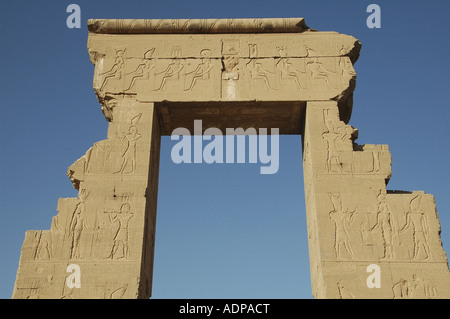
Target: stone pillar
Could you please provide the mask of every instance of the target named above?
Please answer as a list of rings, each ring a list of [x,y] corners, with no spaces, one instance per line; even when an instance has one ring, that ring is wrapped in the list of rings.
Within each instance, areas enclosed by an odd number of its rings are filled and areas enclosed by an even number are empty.
[[[450,298],[450,276],[445,252],[440,239],[440,226],[433,196],[420,192],[394,192],[386,190],[386,185],[391,175],[391,156],[387,145],[359,145],[355,143],[358,133],[356,129],[340,120],[337,102],[307,102],[305,125],[303,137],[303,158],[309,246],[313,295],[317,298]]]
[[[68,174],[74,186],[79,192],[78,198],[63,198],[59,200],[57,209],[59,213],[53,218],[50,231],[27,231],[22,249],[13,298],[149,298],[151,293],[152,274],[160,145],[160,130],[153,103],[141,103],[131,99],[123,98],[109,102],[111,114],[107,139],[96,143],[82,157],[69,167]],[[79,278],[79,288],[73,286]]]

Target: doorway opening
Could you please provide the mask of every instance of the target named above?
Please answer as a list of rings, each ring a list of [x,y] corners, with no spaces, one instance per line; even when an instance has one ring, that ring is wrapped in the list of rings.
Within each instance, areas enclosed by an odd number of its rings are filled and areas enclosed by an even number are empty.
[[[203,164],[175,164],[171,158],[171,149],[177,141],[172,141],[169,136],[162,136],[160,158],[160,164],[153,278],[152,299],[165,298],[276,298],[312,298],[311,289],[303,179],[301,135],[279,135],[279,171],[274,175],[260,175],[259,164],[243,163]],[[239,127],[239,122],[230,127]]]

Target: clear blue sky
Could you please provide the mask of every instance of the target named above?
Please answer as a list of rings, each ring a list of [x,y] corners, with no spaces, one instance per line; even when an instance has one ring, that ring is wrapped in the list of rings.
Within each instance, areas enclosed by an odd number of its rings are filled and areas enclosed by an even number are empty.
[[[393,159],[391,180],[387,189],[424,191],[435,195],[441,225],[444,248],[450,254],[450,136],[449,69],[450,46],[447,33],[450,29],[450,1],[359,0],[325,1],[242,1],[230,0],[154,1],[76,1],[9,1],[0,2],[0,211],[1,215],[0,248],[0,298],[11,298],[25,230],[49,229],[59,197],[76,197],[77,193],[66,176],[67,167],[83,155],[93,143],[106,138],[107,126],[92,88],[93,66],[88,57],[86,20],[90,18],[238,18],[305,17],[308,26],[321,31],[336,31],[354,36],[362,42],[361,56],[355,65],[357,80],[351,124],[359,129],[359,144],[389,144]],[[300,136],[287,136],[280,139],[280,168],[276,175],[259,175],[259,164],[195,164],[175,165],[170,158],[170,151],[175,142],[165,137],[162,142],[153,293],[153,298],[311,298]],[[82,29],[66,28],[66,8],[71,2],[81,6]],[[371,2],[381,6],[381,29],[368,29],[366,8]]]

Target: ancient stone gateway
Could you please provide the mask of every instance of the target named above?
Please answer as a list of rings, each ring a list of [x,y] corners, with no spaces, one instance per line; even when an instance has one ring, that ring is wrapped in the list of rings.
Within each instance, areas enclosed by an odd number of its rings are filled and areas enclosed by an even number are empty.
[[[440,239],[440,226],[433,196],[420,192],[393,192],[385,189],[391,175],[391,156],[387,145],[357,145],[358,130],[348,124],[352,109],[352,97],[356,76],[353,66],[359,55],[360,43],[353,37],[332,32],[318,32],[307,27],[302,18],[294,19],[154,20],[89,20],[89,55],[95,67],[94,88],[109,126],[107,139],[96,143],[68,169],[67,173],[79,193],[78,198],[61,198],[49,230],[26,231],[12,298],[147,298],[151,297],[159,164],[160,136],[171,134],[175,128],[184,127],[193,132],[193,121],[201,118],[203,127],[230,128],[279,128],[280,134],[302,134],[306,206],[313,296],[317,298],[450,298],[450,279],[447,258]]]

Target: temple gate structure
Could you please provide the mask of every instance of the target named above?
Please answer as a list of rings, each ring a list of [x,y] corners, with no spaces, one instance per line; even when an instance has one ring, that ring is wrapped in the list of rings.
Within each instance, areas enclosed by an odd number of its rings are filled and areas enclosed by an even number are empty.
[[[440,239],[440,226],[434,197],[422,191],[388,191],[386,187],[391,176],[391,156],[388,145],[357,145],[358,130],[349,124],[356,76],[353,66],[359,56],[361,44],[354,37],[333,32],[319,32],[308,27],[302,18],[276,19],[88,20],[88,48],[91,61],[95,66],[93,85],[104,115],[109,124],[107,139],[97,142],[68,168],[67,174],[79,194],[77,198],[60,198],[49,230],[26,231],[12,298],[147,298],[151,297],[161,135],[170,135],[175,128],[184,127],[193,132],[194,120],[202,120],[203,128],[216,127],[225,132],[226,127],[257,128],[279,128],[279,134],[301,134],[312,293],[315,298],[450,298],[450,277],[447,258]]]

